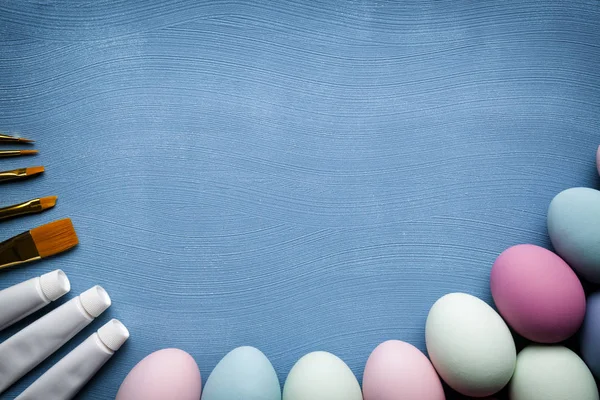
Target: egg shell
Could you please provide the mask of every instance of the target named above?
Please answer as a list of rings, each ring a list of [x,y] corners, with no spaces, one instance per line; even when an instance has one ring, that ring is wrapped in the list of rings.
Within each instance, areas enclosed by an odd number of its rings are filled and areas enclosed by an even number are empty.
[[[579,329],[585,316],[586,302],[584,290],[579,279],[567,263],[558,256],[545,248],[528,244],[512,246],[501,253],[494,263],[491,273],[491,290],[493,298],[499,312],[505,320],[517,333],[530,340],[541,343],[557,343],[570,337]]]
[[[587,280],[596,283],[600,283],[600,191],[589,188],[579,187],[565,190],[554,197],[549,206],[547,220],[549,234],[555,251],[577,272]]]
[[[584,360],[596,378],[600,378],[600,296],[600,292],[589,296],[587,309],[584,323],[582,328],[580,337],[581,343],[581,353]]]
[[[492,395],[501,390],[511,378],[516,360],[516,350],[514,341],[509,329],[498,313],[484,301],[474,296],[463,293],[450,293],[441,298],[431,307],[426,324],[426,346],[433,365],[443,380],[452,388],[462,394],[473,397],[483,397]]]
[[[322,351],[316,351],[308,354],[302,357],[293,367],[289,373],[284,386],[283,395],[283,400],[363,400],[359,383],[349,367],[338,357],[330,353]]]
[[[368,359],[364,370],[363,381],[363,394],[364,400],[445,400],[444,391],[440,380],[430,361],[419,349],[408,343],[396,340],[389,340],[377,346]]]
[[[138,363],[128,374],[120,387],[115,400],[194,400],[199,400],[201,393],[201,378],[199,369],[193,358],[187,352],[177,349],[163,349],[150,354]]]
[[[281,400],[281,387],[276,372],[267,357],[258,349],[248,346],[236,348],[227,354],[216,366],[206,382],[202,395],[202,400]]]
[[[573,351],[561,346],[550,346],[534,345],[525,348],[519,353],[514,375],[509,386],[509,395],[511,400],[598,400],[598,389],[591,373],[583,361]]]

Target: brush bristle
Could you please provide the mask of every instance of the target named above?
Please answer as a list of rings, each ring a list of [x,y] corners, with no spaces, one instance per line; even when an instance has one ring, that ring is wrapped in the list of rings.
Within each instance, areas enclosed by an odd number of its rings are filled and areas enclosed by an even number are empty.
[[[42,207],[42,210],[47,210],[45,209],[51,208],[55,206],[57,200],[57,196],[50,196],[46,197],[40,198],[40,202]]]
[[[36,166],[34,167],[30,167],[26,168],[26,175],[31,176],[29,175],[34,175],[42,173],[46,170],[45,169],[43,166]]]
[[[38,154],[38,150],[20,150],[20,154],[23,155],[33,155]]]
[[[18,138],[18,141],[24,143],[34,143],[35,141],[30,139],[24,138]]]
[[[70,249],[78,244],[78,239],[72,223],[71,219],[67,218],[49,223],[45,225],[30,230],[30,233],[33,239],[39,254],[42,258],[48,257],[65,251]]]

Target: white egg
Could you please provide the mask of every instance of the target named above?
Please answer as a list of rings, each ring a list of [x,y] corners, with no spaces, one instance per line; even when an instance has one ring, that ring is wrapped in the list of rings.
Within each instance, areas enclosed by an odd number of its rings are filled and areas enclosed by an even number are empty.
[[[511,400],[599,400],[598,390],[592,374],[584,362],[573,351],[561,346],[548,346],[534,345],[526,348],[519,353],[514,374],[509,386],[509,395]]]
[[[471,397],[485,397],[500,391],[509,381],[514,371],[516,360],[516,350],[514,340],[508,327],[496,311],[483,300],[465,293],[451,293],[440,298],[431,308],[426,323],[426,346],[433,365],[443,380],[456,391]]]
[[[288,375],[284,386],[283,395],[283,400],[363,400],[359,383],[349,367],[339,358],[331,353],[319,351],[304,355],[294,366]]]

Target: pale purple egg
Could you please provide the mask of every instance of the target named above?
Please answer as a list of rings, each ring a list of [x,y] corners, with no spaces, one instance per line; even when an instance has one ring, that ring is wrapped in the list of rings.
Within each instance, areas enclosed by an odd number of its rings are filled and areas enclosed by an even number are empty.
[[[120,387],[115,400],[199,400],[201,393],[201,378],[199,369],[194,359],[187,352],[177,349],[163,349],[150,354],[138,363],[128,374]]]
[[[441,382],[433,366],[427,357],[419,350],[411,344],[396,340],[390,340],[379,345],[371,354],[366,364],[363,379],[363,394],[364,400],[444,400],[445,397]]]

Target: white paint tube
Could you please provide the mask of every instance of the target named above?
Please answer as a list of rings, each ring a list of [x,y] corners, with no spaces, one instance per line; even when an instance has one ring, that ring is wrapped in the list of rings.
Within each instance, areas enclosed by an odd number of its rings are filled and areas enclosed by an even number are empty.
[[[61,347],[109,307],[111,303],[110,297],[102,287],[94,286],[29,325],[0,344],[0,393],[4,392],[11,385],[26,374]]]
[[[12,286],[0,291],[0,331],[10,326],[52,302],[58,299],[70,291],[70,283],[66,275],[62,270],[59,269],[28,280]]]
[[[113,319],[103,326],[58,362],[33,383],[14,400],[71,400],[112,356],[123,344],[129,337],[129,332],[120,321]]]

